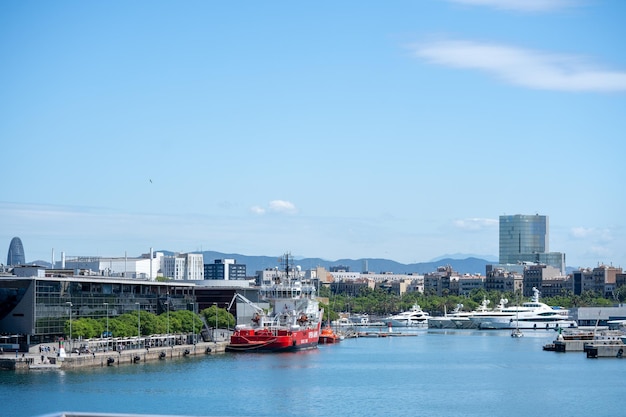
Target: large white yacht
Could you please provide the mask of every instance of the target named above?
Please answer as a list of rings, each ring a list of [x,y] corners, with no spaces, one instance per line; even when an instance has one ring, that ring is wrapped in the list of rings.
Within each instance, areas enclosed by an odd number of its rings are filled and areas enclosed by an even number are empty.
[[[499,311],[494,311],[478,315],[472,315],[469,319],[480,329],[511,329],[515,328],[524,329],[543,329],[576,328],[577,322],[569,317],[569,311],[565,309],[553,308],[543,303],[539,302],[539,291],[533,287],[533,296],[530,302],[526,302],[519,306],[504,307]]]
[[[458,304],[452,313],[447,314],[442,317],[430,317],[428,320],[428,328],[444,328],[467,329],[477,328],[479,323],[469,319],[474,316],[478,317],[497,314],[503,310],[508,300],[503,298],[494,309],[487,308],[491,300],[484,299],[480,306],[475,310],[470,312],[462,311],[463,304]]]
[[[444,313],[444,316],[432,316],[428,318],[428,328],[436,329],[465,328],[469,328],[471,324],[468,317],[473,313],[471,312],[462,311],[464,304],[457,304],[454,310],[450,313]]]
[[[410,310],[402,312],[398,314],[389,316],[382,320],[387,326],[396,327],[405,327],[422,326],[426,327],[428,323],[428,319],[430,316],[428,312],[424,312],[418,304],[414,304]]]

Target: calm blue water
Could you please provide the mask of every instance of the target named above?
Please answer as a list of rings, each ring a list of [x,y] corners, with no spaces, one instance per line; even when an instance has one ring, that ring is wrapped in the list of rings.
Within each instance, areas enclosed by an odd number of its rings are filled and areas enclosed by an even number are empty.
[[[373,417],[393,415],[446,416],[465,416],[506,415],[510,417],[535,415],[568,416],[626,416],[625,381],[626,359],[587,359],[584,353],[562,354],[542,351],[542,346],[554,339],[555,333],[526,332],[524,338],[512,339],[507,331],[433,331],[421,330],[416,337],[346,339],[338,345],[321,346],[316,350],[290,354],[226,354],[134,365],[74,371],[0,372],[0,417],[33,417],[57,411],[84,411],[201,416],[364,416]]]

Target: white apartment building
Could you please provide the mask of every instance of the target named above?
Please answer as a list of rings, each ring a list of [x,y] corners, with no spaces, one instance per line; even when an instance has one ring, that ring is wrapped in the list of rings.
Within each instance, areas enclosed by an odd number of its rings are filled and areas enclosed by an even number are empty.
[[[86,270],[95,275],[110,277],[118,277],[134,279],[155,280],[159,273],[163,256],[163,252],[151,252],[138,257],[92,257],[88,256],[66,257],[63,252],[61,261],[54,262],[54,268],[61,269]]]
[[[200,281],[204,280],[204,269],[203,254],[198,254],[189,253],[185,254],[177,254],[170,256],[163,256],[161,259],[161,272],[162,276],[175,280],[187,280]]]

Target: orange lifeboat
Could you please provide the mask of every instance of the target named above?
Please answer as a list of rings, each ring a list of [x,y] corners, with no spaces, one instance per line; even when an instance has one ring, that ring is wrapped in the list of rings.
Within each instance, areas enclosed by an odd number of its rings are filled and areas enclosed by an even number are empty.
[[[323,329],[322,329],[320,333],[319,340],[318,344],[331,344],[338,343],[341,339],[332,329],[332,328],[327,327]]]

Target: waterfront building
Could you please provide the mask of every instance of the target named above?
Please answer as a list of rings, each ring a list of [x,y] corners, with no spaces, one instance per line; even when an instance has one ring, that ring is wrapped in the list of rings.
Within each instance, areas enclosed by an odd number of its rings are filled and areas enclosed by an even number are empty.
[[[526,265],[523,271],[523,278],[522,293],[524,297],[533,297],[533,288],[541,289],[545,280],[552,280],[556,277],[563,277],[558,269],[548,265],[542,264],[529,264],[531,265]],[[542,297],[547,295],[542,292]]]
[[[361,278],[361,273],[357,272],[341,271],[333,272],[331,268],[331,271],[329,272],[332,277],[332,281],[337,282],[349,281],[358,280]],[[366,275],[368,274],[364,274],[362,275]]]
[[[455,271],[454,271],[450,265],[438,267],[436,272],[433,272],[424,274],[424,291],[428,294],[435,294],[439,296],[446,294],[451,294],[454,286],[453,281],[458,281],[460,275]],[[458,291],[458,285],[456,287]]]
[[[25,258],[25,253],[23,245],[21,239],[18,237],[14,237],[11,241],[9,247],[7,258],[7,266],[23,265],[26,263]]]
[[[199,280],[204,280],[204,267],[203,254],[187,253],[185,254],[177,254],[169,256],[163,256],[161,260],[161,272],[164,277],[177,281],[180,280],[190,280],[194,281]]]
[[[129,279],[86,276],[64,277],[47,277],[35,276],[27,277],[0,277],[0,334],[18,335],[22,350],[35,343],[54,342],[65,335],[65,324],[66,320],[81,318],[104,319],[139,310],[159,314],[163,312],[189,308],[195,301],[194,284],[182,282],[158,282]]]
[[[620,305],[609,307],[605,306],[601,307],[581,307],[572,310],[573,318],[577,321],[579,326],[592,327],[598,326],[599,327],[607,327],[610,325],[609,321],[617,321],[626,320],[626,306],[621,304]]]
[[[553,297],[558,296],[569,295],[573,294],[572,287],[573,289],[573,283],[571,275],[567,276],[557,275],[543,280],[539,289],[542,297]]]
[[[216,259],[213,264],[204,264],[204,280],[246,280],[246,264],[237,264],[235,259]]]
[[[164,256],[163,252],[155,252],[151,250],[149,254],[143,254],[138,257],[102,257],[86,256],[66,257],[65,253],[61,253],[61,261],[55,262],[54,268],[61,270],[88,271],[87,275],[98,275],[106,277],[112,277],[136,279],[145,279],[154,280],[158,275],[161,268],[161,263]]]
[[[589,289],[598,293],[607,298],[612,298],[616,288],[616,281],[617,275],[622,273],[622,267],[615,267],[601,264],[592,269],[592,279],[587,287],[582,289],[584,290]]]
[[[514,293],[522,290],[523,282],[523,265],[487,265],[486,267],[485,290],[492,291],[509,292]]]
[[[374,281],[367,279],[362,278],[355,280],[337,281],[330,283],[330,289],[331,293],[336,294],[340,294],[357,297],[356,296],[360,295],[361,290],[365,288],[374,289],[376,284]]]
[[[306,279],[311,280],[317,280],[321,284],[328,284],[334,281],[333,275],[327,271],[324,267],[319,266],[314,268],[307,270],[305,272]]]
[[[326,272],[324,268],[318,268],[318,278],[322,283],[331,283],[331,291],[335,293],[344,293],[350,295],[356,295],[360,289],[366,286],[373,289],[380,288],[392,293],[401,295],[407,292],[424,292],[424,276],[417,274],[397,274],[389,272],[380,273],[368,272],[359,273],[346,271],[343,267],[334,272],[331,266],[331,272]],[[326,276],[325,280],[320,277]]]
[[[586,291],[591,291],[607,298],[612,298],[616,289],[624,282],[622,279],[617,279],[623,276],[621,267],[614,267],[601,264],[594,268],[582,268],[572,273],[572,287],[575,295],[580,295]]]
[[[466,274],[459,277],[452,282],[451,283],[452,294],[463,295],[468,296],[473,290],[480,289],[484,289],[485,285],[486,277],[478,274]]]
[[[333,265],[329,267],[329,271],[333,273],[336,272],[350,272],[350,267],[345,265]],[[362,271],[365,272],[367,272],[367,270]]]

